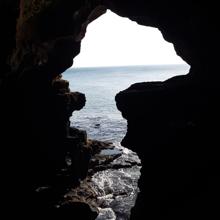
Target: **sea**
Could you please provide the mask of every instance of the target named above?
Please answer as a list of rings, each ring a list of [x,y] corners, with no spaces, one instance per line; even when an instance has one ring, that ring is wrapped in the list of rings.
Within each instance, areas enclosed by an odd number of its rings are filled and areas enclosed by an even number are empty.
[[[187,65],[152,65],[150,66],[128,66],[106,67],[76,68],[69,69],[63,74],[63,78],[69,81],[71,90],[80,92],[86,94],[86,104],[84,108],[78,112],[74,112],[71,118],[71,126],[74,126],[80,129],[86,130],[89,138],[98,140],[116,142],[120,142],[125,135],[126,131],[127,123],[121,115],[116,106],[115,99],[115,95],[119,92],[124,90],[134,83],[156,81],[163,81],[174,76],[179,75],[187,74],[190,67]]]
[[[112,142],[115,148],[111,153],[115,153],[121,152],[121,156],[114,160],[112,165],[120,165],[121,169],[107,169],[97,172],[92,176],[91,187],[95,190],[97,197],[99,214],[96,220],[129,220],[132,208],[135,204],[138,194],[141,193],[138,185],[138,181],[141,175],[141,161],[136,153],[128,149],[121,146],[120,143],[126,133],[127,125],[127,121],[122,117],[121,112],[117,110],[115,99],[115,95],[119,92],[124,90],[134,83],[156,81],[163,81],[174,76],[187,74],[189,70],[189,65],[158,65],[156,66],[132,66],[110,67],[75,68],[69,69],[63,74],[63,78],[69,81],[71,90],[81,92],[86,95],[86,104],[84,108],[78,112],[74,112],[71,118],[71,126],[73,126],[87,131],[88,138],[93,139]]]

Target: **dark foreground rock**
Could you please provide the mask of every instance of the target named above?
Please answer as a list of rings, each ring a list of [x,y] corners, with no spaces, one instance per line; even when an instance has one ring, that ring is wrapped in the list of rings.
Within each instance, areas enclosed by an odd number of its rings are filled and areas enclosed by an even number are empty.
[[[59,174],[54,184],[40,185],[35,188],[35,208],[41,213],[47,213],[53,216],[58,215],[62,217],[74,217],[79,216],[84,219],[95,219],[99,220],[112,219],[119,219],[124,220],[129,219],[131,207],[134,207],[137,195],[139,191],[138,185],[138,180],[140,176],[140,171],[141,167],[140,160],[134,152],[120,146],[115,146],[110,143],[90,140],[89,143],[91,148],[95,146],[89,166],[89,171],[88,176],[77,184],[73,181],[72,177],[69,173],[65,172]],[[97,152],[98,142],[100,150]]]
[[[180,219],[189,216],[207,216],[205,217],[219,215],[215,205],[219,204],[219,189],[216,184],[220,183],[217,170],[220,164],[218,158],[219,150],[216,144],[219,141],[215,124],[219,122],[219,108],[215,103],[219,98],[219,94],[214,84],[211,88],[203,82],[195,80],[187,76],[182,76],[171,79],[164,82],[142,83],[133,85],[129,88],[116,96],[117,106],[121,110],[123,115],[128,121],[128,128],[127,133],[122,142],[123,145],[132,149],[140,156],[143,165],[142,174],[139,184],[141,191],[137,200],[137,204],[132,213],[132,219],[141,219],[141,215],[151,218],[171,217]]]

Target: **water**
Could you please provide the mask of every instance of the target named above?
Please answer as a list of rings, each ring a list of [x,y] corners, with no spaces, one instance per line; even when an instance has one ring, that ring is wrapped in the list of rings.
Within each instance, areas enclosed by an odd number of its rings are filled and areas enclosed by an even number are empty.
[[[93,175],[92,180],[92,188],[96,191],[97,196],[99,211],[100,212],[96,220],[128,220],[130,216],[130,212],[132,207],[134,207],[138,193],[139,193],[138,183],[139,177],[140,179],[141,162],[139,158],[136,153],[130,150],[119,145],[115,147],[114,153],[116,154],[121,153],[121,156],[117,158],[111,163],[110,169],[106,169],[98,172]],[[114,169],[115,166],[121,168]],[[111,154],[114,152],[110,152],[110,156]]]
[[[89,138],[100,140],[116,142],[120,142],[124,136],[126,131],[126,121],[122,118],[121,113],[117,110],[115,102],[115,96],[118,92],[128,88],[132,83],[151,81],[162,81],[174,76],[188,73],[189,67],[188,65],[160,65],[156,66],[129,66],[121,67],[77,68],[67,70],[63,75],[70,83],[70,87],[72,91],[78,91],[84,93],[87,99],[86,106],[78,112],[75,111],[71,119],[71,125],[87,131]]]

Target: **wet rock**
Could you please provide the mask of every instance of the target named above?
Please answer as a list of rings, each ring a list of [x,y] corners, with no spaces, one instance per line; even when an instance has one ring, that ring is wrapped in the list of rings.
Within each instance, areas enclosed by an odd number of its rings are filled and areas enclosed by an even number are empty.
[[[100,128],[100,124],[95,124],[94,127],[95,129],[99,129]]]
[[[99,215],[96,219],[97,220],[105,220],[103,219],[109,220],[116,219],[116,216],[114,212],[111,208],[104,208],[100,210],[100,214]]]
[[[90,145],[90,146],[93,150],[93,155],[96,154],[100,153],[101,150],[112,149],[116,148],[115,147],[114,144],[110,142],[104,141],[93,140],[89,139],[88,141],[88,145]]]
[[[93,170],[89,172],[87,178],[80,182],[79,186],[73,188],[65,194],[64,198],[64,202],[84,202],[99,210],[99,214],[96,220],[113,219],[129,219],[131,209],[134,205],[136,200],[137,195],[139,191],[137,184],[140,176],[140,160],[137,155],[133,152],[120,146],[116,146],[112,149],[109,150],[107,145],[107,149],[109,154],[108,156],[106,151],[103,156],[101,152],[93,155],[90,164],[90,169]],[[106,145],[105,141],[101,146]],[[92,163],[94,159],[97,163]],[[96,145],[98,143],[95,141]],[[118,184],[120,181],[120,185]]]

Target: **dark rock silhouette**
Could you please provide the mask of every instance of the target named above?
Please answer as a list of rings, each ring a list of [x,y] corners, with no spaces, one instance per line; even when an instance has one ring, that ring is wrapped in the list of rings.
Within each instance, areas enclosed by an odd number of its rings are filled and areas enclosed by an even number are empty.
[[[51,204],[58,200],[65,190],[66,183],[70,184],[65,175],[60,175],[61,171],[70,169],[72,174],[70,178],[76,184],[87,175],[89,161],[93,150],[88,145],[85,133],[70,127],[69,118],[73,111],[81,109],[85,103],[85,96],[80,93],[69,91],[68,82],[61,79],[61,74],[72,65],[73,59],[80,51],[80,41],[84,37],[87,25],[93,20],[109,9],[121,16],[127,17],[139,24],[158,28],[163,35],[164,39],[173,44],[178,55],[182,57],[191,67],[189,75],[176,77],[165,82],[143,83],[133,85],[116,96],[117,106],[128,121],[128,131],[122,144],[134,150],[140,155],[143,165],[140,184],[141,192],[136,205],[132,212],[132,219],[153,218],[175,217],[177,219],[190,216],[212,218],[219,215],[218,211],[219,201],[219,142],[217,126],[219,125],[219,109],[218,105],[219,95],[218,53],[219,49],[218,29],[219,23],[217,3],[209,2],[182,1],[104,0],[73,1],[19,0],[12,1],[2,0],[0,4],[0,22],[2,29],[0,39],[1,53],[0,57],[1,147],[2,188],[5,193],[1,195],[5,205],[10,211],[8,215],[16,210],[23,215],[27,210],[50,211]],[[48,195],[41,197],[36,196],[34,189],[39,186],[48,182],[54,184],[54,190]],[[86,213],[85,219],[94,219],[96,215],[93,211],[89,210],[87,205],[82,204],[80,209]],[[66,162],[66,156],[70,157],[72,161],[70,168]],[[69,211],[78,209],[67,206],[63,208]],[[15,204],[10,198],[19,198],[19,202]]]
[[[166,216],[173,217],[178,216],[178,218],[189,216],[213,216],[217,214],[213,207],[218,204],[217,197],[219,190],[214,187],[217,180],[215,171],[219,164],[217,157],[219,150],[216,146],[217,141],[216,129],[212,123],[219,121],[218,115],[216,111],[218,107],[210,108],[218,97],[216,88],[210,88],[209,91],[201,85],[194,82],[185,80],[183,76],[176,80],[168,80],[162,83],[160,82],[136,84],[127,89],[116,96],[118,108],[122,111],[123,115],[128,121],[128,130],[122,144],[138,152],[142,162],[142,174],[140,182],[141,193],[138,199],[137,204],[133,211],[133,219],[139,219],[148,206],[149,210],[145,215],[151,217],[153,216],[157,217]],[[124,104],[128,107],[124,109]],[[214,189],[215,195],[212,194]]]

